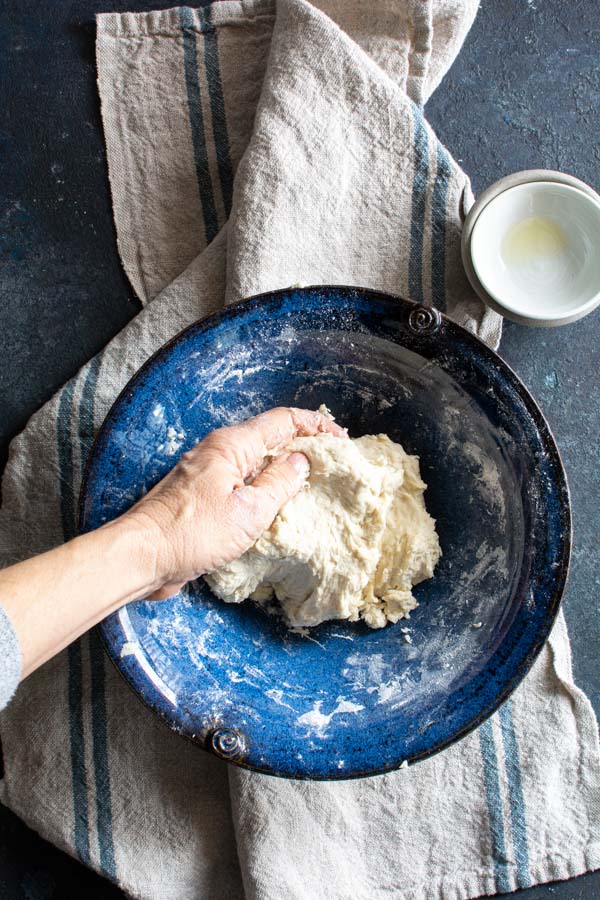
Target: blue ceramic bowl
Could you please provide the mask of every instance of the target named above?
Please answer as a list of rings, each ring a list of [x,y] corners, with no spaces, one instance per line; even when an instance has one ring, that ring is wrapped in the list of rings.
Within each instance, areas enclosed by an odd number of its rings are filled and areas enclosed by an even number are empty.
[[[80,528],[89,530],[119,515],[174,465],[180,455],[215,427],[235,423],[278,404],[315,408],[324,402],[353,435],[384,432],[420,458],[428,508],[436,519],[443,553],[434,578],[415,589],[420,605],[408,621],[373,632],[363,625],[333,622],[298,635],[251,604],[228,605],[217,600],[201,579],[167,602],[133,602],[105,620],[100,627],[109,655],[134,690],[173,729],[220,756],[258,771],[298,778],[341,778],[380,773],[428,757],[467,734],[498,708],[527,672],[549,634],[566,580],[570,545],[569,496],[559,454],[541,413],[523,385],[498,356],[464,329],[413,304],[374,292],[339,287],[288,289],[255,298],[216,314],[182,332],[147,363],[118,398],[97,439],[82,490]]]

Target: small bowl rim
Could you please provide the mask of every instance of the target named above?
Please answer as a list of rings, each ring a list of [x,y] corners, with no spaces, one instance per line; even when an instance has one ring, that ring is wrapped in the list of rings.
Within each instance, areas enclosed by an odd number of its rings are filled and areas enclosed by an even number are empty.
[[[567,324],[581,318],[594,310],[600,303],[600,285],[593,295],[578,305],[558,313],[546,312],[538,314],[523,310],[523,308],[504,299],[489,284],[485,279],[478,264],[478,259],[473,246],[478,229],[481,229],[481,220],[495,202],[508,194],[515,195],[527,191],[538,193],[548,190],[556,190],[576,198],[576,202],[591,205],[600,217],[600,200],[576,186],[558,181],[525,181],[507,187],[491,198],[480,211],[471,229],[469,240],[469,256],[477,278],[486,293],[501,308],[523,320],[541,324],[545,322],[556,324]]]

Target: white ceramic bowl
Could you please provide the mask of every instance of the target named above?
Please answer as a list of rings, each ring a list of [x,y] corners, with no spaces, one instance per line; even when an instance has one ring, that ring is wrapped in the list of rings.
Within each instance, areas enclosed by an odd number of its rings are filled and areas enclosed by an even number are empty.
[[[473,226],[470,242],[470,256],[475,273],[489,297],[489,303],[502,314],[524,324],[549,326],[566,324],[585,316],[600,304],[600,202],[578,188],[555,182],[536,181],[511,187],[494,196],[481,211]]]

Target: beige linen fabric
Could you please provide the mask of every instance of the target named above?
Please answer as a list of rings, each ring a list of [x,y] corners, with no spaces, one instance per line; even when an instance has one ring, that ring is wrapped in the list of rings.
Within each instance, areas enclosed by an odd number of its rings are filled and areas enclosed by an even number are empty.
[[[452,61],[475,14],[477,4],[446,0],[308,3],[303,0],[227,0],[206,8],[101,16],[98,22],[98,74],[119,250],[130,280],[146,309],[37,414],[13,444],[4,482],[0,527],[1,562],[7,563],[41,551],[74,534],[79,479],[92,439],[118,392],[149,355],[182,328],[229,301],[296,282],[348,283],[383,289],[438,306],[493,345],[500,339],[500,320],[473,297],[461,270],[459,248],[462,215],[472,200],[468,179],[428,127],[420,108]],[[132,896],[162,900],[197,898],[412,898],[456,900],[571,875],[600,866],[598,737],[591,705],[572,682],[568,637],[562,615],[536,665],[508,704],[477,732],[429,762],[384,777],[337,784],[288,782],[229,769],[165,729],[126,687],[106,660],[95,635],[87,636],[26,680],[0,718],[6,770],[0,798],[41,834],[124,887]]]

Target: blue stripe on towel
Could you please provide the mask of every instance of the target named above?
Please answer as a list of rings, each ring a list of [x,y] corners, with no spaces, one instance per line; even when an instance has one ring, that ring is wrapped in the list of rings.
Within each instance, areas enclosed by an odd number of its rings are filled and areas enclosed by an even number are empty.
[[[527,825],[522,780],[520,758],[513,718],[511,701],[509,700],[500,708],[499,717],[504,746],[505,766],[508,779],[514,851],[517,869],[518,887],[523,888],[531,886],[532,881],[529,869],[529,860],[527,836]]]
[[[485,790],[492,843],[492,850],[497,892],[502,893],[512,891],[508,874],[508,861],[506,851],[505,831],[501,797],[497,756],[493,736],[492,724],[490,719],[481,725],[478,731],[482,758]]]
[[[82,695],[82,666],[81,641],[79,640],[70,645],[67,652],[68,664],[68,685],[69,731],[73,801],[74,831],[74,848],[80,860],[89,866],[90,860],[88,811],[88,797],[85,764]],[[75,525],[73,487],[73,464],[71,434],[71,422],[75,384],[73,380],[63,390],[60,397],[57,416],[57,448],[60,478],[60,504],[64,539],[68,540],[75,535]]]
[[[423,244],[425,220],[426,196],[429,167],[429,144],[427,131],[421,111],[413,105],[414,136],[413,134],[414,168],[412,195],[411,234],[408,280],[410,300],[423,303],[422,269],[423,265]]]
[[[96,797],[96,816],[100,863],[102,870],[106,877],[115,879],[115,861],[112,822],[112,810],[110,776],[107,740],[105,685],[105,667],[104,651],[96,632],[91,632],[89,642],[90,652],[91,686],[92,752],[93,757]],[[103,359],[102,352],[91,363],[84,382],[79,407],[79,426],[78,431],[82,472],[93,442],[94,434],[94,410],[96,386]]]
[[[179,19],[183,37],[184,71],[187,95],[188,109],[197,179],[204,220],[207,245],[213,240],[219,230],[208,161],[198,71],[197,44],[197,33],[194,22],[193,10],[183,6],[179,12]]]
[[[446,226],[447,212],[446,207],[449,182],[451,175],[451,168],[450,157],[443,145],[438,144],[437,153],[437,172],[432,194],[432,220],[431,224],[432,232],[432,305],[440,310],[446,309],[445,286],[446,260]]]
[[[94,438],[94,404],[96,385],[104,354],[102,351],[91,362],[85,378],[79,406],[78,432],[80,455],[81,475],[83,476],[85,466]]]
[[[227,128],[225,106],[220,67],[217,31],[212,22],[212,4],[205,9],[200,9],[198,13],[204,38],[204,58],[211,110],[213,133],[223,200],[226,216],[229,217],[231,209],[233,185],[233,172],[230,154],[230,148]]]
[[[82,683],[82,659],[81,638],[68,647],[68,693],[70,728],[70,741],[74,818],[74,844],[76,853],[82,862],[89,865],[90,861],[88,806],[88,794],[85,763],[85,744],[83,722]]]
[[[93,734],[93,758],[95,774],[97,826],[100,863],[102,870],[107,877],[115,881],[116,873],[113,832],[111,790],[108,751],[106,703],[105,694],[105,655],[98,633],[94,630],[90,635],[92,724]]]

